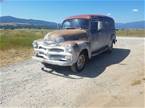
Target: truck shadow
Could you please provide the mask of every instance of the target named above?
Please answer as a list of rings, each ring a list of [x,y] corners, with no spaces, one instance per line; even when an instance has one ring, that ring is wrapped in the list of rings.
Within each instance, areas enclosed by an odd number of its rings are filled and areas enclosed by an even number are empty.
[[[114,64],[118,64],[126,58],[130,53],[130,49],[124,49],[118,48],[114,48],[112,52],[113,53],[107,54],[109,53],[102,53],[102,54],[92,58],[86,66],[86,67],[83,72],[75,74],[76,73],[72,73],[70,69],[68,68],[70,67],[59,67],[53,66],[50,68],[54,71],[50,72],[45,70],[45,72],[51,73],[51,74],[64,77],[73,79],[80,79],[85,77],[94,78],[98,76],[105,71],[105,69],[109,66]],[[125,64],[120,64],[123,65],[127,65]],[[76,77],[77,75],[77,78]]]

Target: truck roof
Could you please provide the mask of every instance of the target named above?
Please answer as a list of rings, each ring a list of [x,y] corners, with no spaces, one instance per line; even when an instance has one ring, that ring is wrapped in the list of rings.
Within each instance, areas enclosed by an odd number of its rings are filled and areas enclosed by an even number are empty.
[[[68,19],[91,19],[93,17],[103,17],[107,18],[105,17],[112,19],[112,18],[104,15],[100,15],[92,14],[84,14],[86,15],[81,15],[71,16],[67,18],[66,17],[66,21]]]

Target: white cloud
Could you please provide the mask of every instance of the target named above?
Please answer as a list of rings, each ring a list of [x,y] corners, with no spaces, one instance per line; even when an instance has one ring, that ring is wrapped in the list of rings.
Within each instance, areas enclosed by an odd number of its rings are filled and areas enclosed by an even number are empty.
[[[108,16],[111,16],[111,13],[107,13]]]
[[[132,9],[133,12],[138,12],[140,10],[136,9]]]

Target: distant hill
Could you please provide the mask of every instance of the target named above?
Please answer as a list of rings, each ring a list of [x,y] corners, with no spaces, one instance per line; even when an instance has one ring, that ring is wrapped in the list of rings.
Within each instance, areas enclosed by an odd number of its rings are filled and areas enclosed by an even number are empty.
[[[123,23],[116,23],[116,28],[119,29],[145,29],[145,21],[138,21],[136,22]]]
[[[57,23],[53,22],[43,21],[41,20],[27,19],[18,18],[10,16],[3,16],[1,17],[0,18],[0,28],[43,28],[56,29],[57,27]]]
[[[10,16],[3,16],[1,17],[0,18],[0,29],[6,29],[21,28],[42,28],[55,29],[58,28],[56,27],[61,25],[54,22],[50,22],[41,20],[27,19],[18,18]],[[145,27],[145,21],[138,21],[138,22],[122,23],[116,23],[115,25],[117,29],[144,29]]]

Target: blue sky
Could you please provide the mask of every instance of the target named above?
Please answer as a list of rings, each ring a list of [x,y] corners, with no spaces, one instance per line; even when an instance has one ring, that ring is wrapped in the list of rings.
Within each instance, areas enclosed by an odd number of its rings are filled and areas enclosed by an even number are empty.
[[[1,8],[0,16],[12,16],[21,18],[34,19],[46,20],[47,21],[62,22],[63,19],[69,16],[83,14],[99,14],[108,15],[114,18],[116,22],[129,22],[136,21],[145,20],[144,15],[144,4],[145,6],[144,0],[0,0],[0,10]]]

